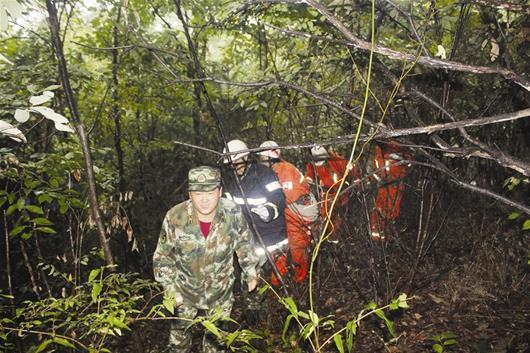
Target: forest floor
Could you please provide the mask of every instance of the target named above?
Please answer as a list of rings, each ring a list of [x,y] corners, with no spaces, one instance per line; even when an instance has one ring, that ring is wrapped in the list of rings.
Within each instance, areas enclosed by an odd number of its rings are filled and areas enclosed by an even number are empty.
[[[380,318],[373,316],[362,321],[354,339],[353,352],[427,352],[530,353],[530,289],[528,257],[529,251],[528,235],[521,231],[518,222],[508,221],[505,213],[468,200],[465,204],[441,202],[423,211],[423,226],[419,226],[419,215],[411,208],[405,208],[399,221],[393,228],[393,235],[385,245],[375,244],[365,236],[366,223],[358,220],[345,222],[343,228],[336,235],[337,243],[326,242],[322,248],[314,272],[314,310],[321,318],[328,315],[335,321],[335,327],[319,330],[320,343],[355,317],[372,301],[384,306],[402,293],[407,293],[409,308],[386,313],[393,323],[395,334],[394,338]],[[292,320],[285,343],[281,337],[288,312],[271,290],[267,290],[259,323],[251,326],[246,323],[240,291],[236,287],[236,299],[232,317],[244,328],[249,327],[264,338],[253,342],[257,352],[312,352],[310,345],[297,337],[300,329]],[[167,341],[168,322],[147,323],[141,331],[121,352],[162,352]],[[288,285],[289,292],[301,310],[308,310],[308,284]],[[194,352],[200,352],[201,329],[193,328]],[[339,352],[332,341],[321,352]],[[438,342],[437,350],[433,347]]]

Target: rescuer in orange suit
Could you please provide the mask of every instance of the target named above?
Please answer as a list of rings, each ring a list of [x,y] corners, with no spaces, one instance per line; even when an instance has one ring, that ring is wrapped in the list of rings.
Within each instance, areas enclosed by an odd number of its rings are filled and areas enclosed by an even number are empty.
[[[271,149],[259,152],[260,161],[271,168],[276,174],[283,188],[286,200],[287,207],[285,208],[288,242],[291,258],[294,268],[294,281],[298,283],[303,282],[307,276],[309,267],[310,226],[318,217],[319,210],[315,198],[311,195],[309,185],[305,179],[304,175],[292,164],[280,158],[280,150],[278,144],[273,141],[265,141],[259,147],[270,147]],[[287,256],[284,255],[282,259],[278,259],[277,264],[278,269],[282,277],[287,273]],[[280,285],[278,280],[273,274],[272,281],[272,285]]]
[[[396,221],[400,213],[400,207],[405,187],[403,180],[407,174],[410,166],[406,161],[411,159],[410,153],[396,142],[392,142],[377,144],[374,149],[372,179],[376,179],[379,186],[375,202],[375,206],[370,215],[371,239],[380,243],[385,241],[385,234],[388,223]]]
[[[322,204],[321,211],[323,219],[327,219],[328,211],[334,198],[339,186],[341,178],[345,175],[347,179],[344,186],[345,187],[349,186],[352,177],[356,180],[360,178],[360,173],[357,167],[352,165],[350,170],[346,173],[348,169],[348,161],[335,153],[330,153],[322,146],[316,146],[311,149],[313,161],[307,164],[306,169],[306,179],[311,183],[317,186],[321,197]],[[337,198],[336,210],[331,220],[334,228],[339,228],[342,224],[342,218],[339,214],[345,211],[349,202],[350,193],[345,193]]]

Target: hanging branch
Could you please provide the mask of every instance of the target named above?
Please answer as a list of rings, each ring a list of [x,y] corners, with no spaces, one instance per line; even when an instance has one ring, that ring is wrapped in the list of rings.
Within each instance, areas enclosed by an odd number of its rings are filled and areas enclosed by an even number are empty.
[[[525,90],[530,91],[530,80],[509,69],[485,66],[476,66],[453,61],[433,58],[426,56],[418,56],[411,54],[402,52],[376,44],[373,51],[390,59],[403,61],[425,65],[434,68],[443,69],[480,74],[498,74],[524,88]],[[315,9],[321,14],[348,40],[349,44],[358,49],[365,51],[371,51],[371,43],[357,37],[335,16],[325,7],[321,4],[313,0],[301,0],[297,1],[287,0],[254,0],[251,4],[278,3],[305,4]],[[237,13],[248,9],[249,4],[246,4],[237,10]],[[312,35],[304,34],[305,38]]]
[[[465,3],[474,4],[478,4],[499,9],[512,11],[517,12],[525,12],[530,15],[530,5],[512,3],[510,2],[503,2],[496,0],[469,0]]]
[[[53,0],[46,0],[46,5],[49,17],[48,17],[52,41],[58,62],[58,67],[61,81],[65,94],[67,103],[81,144],[81,148],[84,156],[85,164],[87,175],[87,181],[89,192],[89,199],[92,215],[96,228],[107,265],[114,265],[114,261],[108,240],[106,236],[99,208],[96,186],[90,147],[90,142],[86,132],[85,127],[81,120],[77,107],[76,99],[70,83],[69,74],[63,50],[63,44],[60,38],[59,29],[59,23],[57,15],[57,10]]]
[[[469,142],[477,146],[499,164],[503,166],[514,170],[526,176],[530,176],[530,163],[527,162],[509,155],[498,149],[493,148],[473,138],[461,127],[457,127],[463,137]],[[486,121],[486,125],[493,122],[501,122],[505,118],[512,120],[511,118],[520,118],[530,116],[530,108],[513,113],[502,114],[496,117],[477,119],[472,119]],[[413,90],[414,93],[437,108],[454,122],[448,124],[457,124],[455,117],[437,103],[417,90]],[[468,126],[475,126],[473,125],[465,125]]]

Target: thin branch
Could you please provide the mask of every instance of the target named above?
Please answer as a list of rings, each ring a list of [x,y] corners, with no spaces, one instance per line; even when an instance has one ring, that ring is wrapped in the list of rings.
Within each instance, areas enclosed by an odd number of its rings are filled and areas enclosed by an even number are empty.
[[[495,0],[468,0],[467,3],[474,4],[478,4],[499,9],[512,11],[517,12],[525,12],[530,15],[530,5],[510,3],[511,2],[503,2]]]
[[[430,67],[455,71],[466,72],[480,74],[499,74],[508,80],[518,84],[526,90],[530,92],[530,80],[509,69],[484,66],[475,66],[452,61],[433,58],[425,56],[418,56],[411,54],[402,52],[379,45],[374,45],[374,52],[393,60],[399,60],[414,63],[422,64]],[[365,51],[371,51],[371,43],[357,37],[335,16],[326,8],[319,3],[313,0],[287,1],[257,0],[254,3],[297,3],[301,4],[304,3],[315,9],[327,19],[335,28],[339,30],[352,46]]]

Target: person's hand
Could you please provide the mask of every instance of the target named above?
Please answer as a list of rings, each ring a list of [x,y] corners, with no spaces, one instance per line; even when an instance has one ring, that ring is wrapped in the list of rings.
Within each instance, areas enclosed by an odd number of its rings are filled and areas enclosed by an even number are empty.
[[[248,282],[248,292],[251,292],[255,290],[257,286],[258,282],[258,280],[256,277]]]
[[[266,206],[261,205],[256,207],[251,208],[251,212],[259,216],[262,221],[267,223],[271,220],[271,216]]]
[[[176,294],[175,292],[175,302],[176,306],[179,306],[183,304],[183,298],[181,294],[177,292]]]

